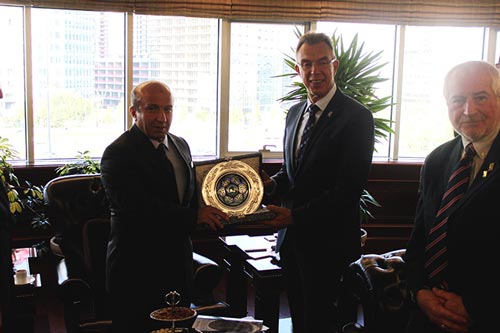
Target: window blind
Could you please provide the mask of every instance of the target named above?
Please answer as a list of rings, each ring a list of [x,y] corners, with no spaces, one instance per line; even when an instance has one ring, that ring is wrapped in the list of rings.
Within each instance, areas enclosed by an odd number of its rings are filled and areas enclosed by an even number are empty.
[[[336,1],[300,0],[218,0],[112,0],[101,1],[93,0],[49,0],[45,1],[33,0],[0,0],[0,3],[9,4],[31,6],[38,8],[51,8],[130,12],[140,14],[175,15],[181,16],[221,18],[231,20],[250,20],[298,22],[321,20],[348,22],[400,24],[409,25],[436,25],[500,27],[500,1],[496,0],[362,0]]]

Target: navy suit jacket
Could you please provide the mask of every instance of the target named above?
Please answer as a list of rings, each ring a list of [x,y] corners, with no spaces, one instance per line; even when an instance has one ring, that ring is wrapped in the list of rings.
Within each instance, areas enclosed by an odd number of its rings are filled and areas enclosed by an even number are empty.
[[[106,148],[101,161],[101,175],[111,209],[111,230],[107,256],[107,288],[113,294],[121,293],[134,294],[145,303],[158,307],[165,306],[163,297],[167,291],[175,290],[181,293],[183,303],[190,303],[190,286],[192,275],[192,256],[193,252],[190,233],[196,225],[197,209],[197,200],[193,164],[189,147],[186,140],[168,133],[169,142],[174,146],[169,149],[177,149],[184,162],[189,175],[188,187],[184,201],[180,203],[175,191],[167,190],[168,176],[161,166],[160,156],[148,137],[134,125],[131,129],[125,132]],[[156,305],[150,300],[154,298]]]
[[[301,102],[291,107],[287,115],[284,139],[284,162],[282,168],[273,178],[277,183],[276,194],[283,197],[283,205],[291,209],[293,217],[293,225],[287,228],[285,238],[291,237],[298,251],[310,256],[328,255],[330,267],[339,271],[352,261],[357,259],[361,253],[360,240],[360,221],[359,210],[360,196],[366,184],[371,165],[374,146],[374,125],[372,113],[365,107],[344,94],[338,88],[332,99],[317,121],[300,165],[295,166],[294,149],[298,127],[307,102]]]
[[[494,317],[498,315],[498,306],[491,306],[491,301],[496,302],[500,297],[498,285],[498,277],[491,272],[497,262],[496,253],[498,249],[498,236],[500,232],[500,210],[497,206],[500,202],[500,133],[494,141],[480,170],[464,197],[455,205],[448,220],[447,242],[448,246],[448,272],[447,279],[450,290],[462,296],[466,308],[473,320],[470,332],[489,332],[498,331],[498,325]],[[424,257],[424,249],[429,230],[434,223],[436,214],[453,168],[459,161],[463,148],[461,137],[456,138],[440,146],[428,155],[421,171],[419,194],[414,228],[407,246],[405,257],[409,290],[416,291],[426,284],[426,275],[423,267]]]

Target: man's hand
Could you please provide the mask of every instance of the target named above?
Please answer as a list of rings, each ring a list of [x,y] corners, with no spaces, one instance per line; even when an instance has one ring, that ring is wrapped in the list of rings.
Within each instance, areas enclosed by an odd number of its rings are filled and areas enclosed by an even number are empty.
[[[276,213],[276,217],[270,220],[266,220],[262,221],[262,224],[272,227],[276,229],[281,229],[286,227],[292,224],[292,217],[290,209],[274,205],[267,205],[266,208],[270,211]]]
[[[468,314],[463,304],[461,297],[454,293],[442,290],[434,287],[432,290],[423,289],[418,291],[417,295],[417,302],[419,306],[429,319],[443,330],[448,332],[467,333]]]
[[[205,224],[209,226],[212,230],[216,230],[221,229],[224,227],[223,221],[228,221],[228,215],[220,210],[212,206],[205,206],[207,207],[199,208],[198,213],[197,224]]]
[[[274,187],[274,183],[273,181],[267,173],[266,171],[262,170],[261,171],[261,177],[263,184],[265,193],[271,193]]]

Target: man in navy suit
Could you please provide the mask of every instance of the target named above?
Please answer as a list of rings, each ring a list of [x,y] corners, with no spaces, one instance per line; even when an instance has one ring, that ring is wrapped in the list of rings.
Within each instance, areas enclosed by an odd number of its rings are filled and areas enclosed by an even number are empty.
[[[107,288],[113,301],[113,332],[148,332],[156,326],[148,316],[153,310],[167,306],[164,297],[167,292],[176,291],[182,296],[180,306],[189,306],[191,302],[192,257],[193,251],[190,234],[197,224],[208,224],[213,230],[223,228],[222,221],[227,219],[227,215],[218,209],[208,206],[198,209],[198,199],[192,159],[189,147],[185,140],[169,132],[173,113],[173,97],[168,85],[158,81],[146,81],[133,88],[130,110],[135,124],[106,148],[101,161],[101,174],[111,212],[111,230],[107,256]]]
[[[343,323],[338,306],[342,276],[349,264],[359,258],[361,252],[360,235],[360,196],[365,186],[371,165],[374,146],[374,123],[372,113],[364,106],[344,94],[336,85],[334,79],[339,62],[334,53],[331,38],[322,33],[309,32],[301,37],[296,48],[296,70],[308,91],[308,99],[291,107],[287,114],[284,138],[284,162],[280,171],[269,179],[263,176],[266,192],[282,199],[282,207],[268,205],[269,209],[279,214],[276,218],[265,223],[279,230],[277,243],[291,314],[293,333],[330,332],[340,331]],[[314,103],[319,109],[315,114],[315,123],[310,132],[310,137],[299,162],[298,155],[301,138],[311,113],[305,111]]]
[[[415,333],[452,332],[498,332],[498,305],[494,305],[500,298],[497,275],[492,272],[497,263],[498,237],[500,230],[500,211],[498,207],[500,200],[500,78],[498,70],[490,63],[479,61],[469,61],[453,67],[445,77],[444,94],[448,108],[448,115],[453,128],[459,135],[438,147],[427,156],[421,171],[418,202],[414,228],[408,244],[405,256],[408,286],[415,304],[407,332]],[[447,232],[445,237],[447,264],[443,272],[443,283],[435,284],[427,276],[424,265],[428,260],[424,260],[429,231],[435,223],[440,204],[453,168],[464,153],[464,149],[469,143],[473,145],[476,155],[473,159],[466,193],[450,209],[447,222]]]

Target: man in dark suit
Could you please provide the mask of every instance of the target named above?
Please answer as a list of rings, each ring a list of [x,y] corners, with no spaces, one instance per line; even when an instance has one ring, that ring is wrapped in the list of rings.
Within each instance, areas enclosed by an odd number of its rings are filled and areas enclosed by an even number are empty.
[[[339,64],[334,53],[331,38],[323,33],[305,33],[299,40],[296,50],[296,69],[308,91],[308,99],[291,107],[287,114],[284,138],[284,162],[280,171],[268,180],[264,177],[265,192],[282,198],[282,207],[268,205],[269,209],[279,214],[275,219],[264,223],[279,229],[277,244],[289,302],[294,333],[329,332],[339,332],[343,323],[337,306],[341,292],[341,279],[349,263],[359,258],[361,252],[360,235],[360,197],[366,183],[371,164],[374,145],[374,124],[372,113],[364,106],[345,95],[335,84],[334,77]],[[312,113],[306,111],[312,103],[319,108],[313,116],[315,124],[311,127],[308,119]],[[307,144],[301,149],[301,137],[310,134]]]
[[[193,253],[190,233],[198,223],[208,224],[214,230],[223,227],[222,220],[227,219],[227,215],[216,208],[208,206],[198,209],[193,163],[189,147],[184,139],[169,133],[173,111],[173,97],[168,85],[158,81],[146,81],[133,88],[130,110],[135,124],[106,148],[101,161],[101,175],[111,209],[111,231],[107,257],[107,287],[113,301],[113,332],[149,332],[156,325],[148,316],[153,310],[167,306],[164,297],[167,292],[176,291],[181,295],[180,306],[189,306],[191,302],[192,257]]]
[[[13,220],[9,208],[9,202],[6,190],[3,182],[0,182],[0,301],[0,332],[10,332],[14,331],[13,323],[14,315],[13,309],[15,301],[14,290],[13,265],[12,258],[12,230]]]
[[[13,306],[15,298],[14,293],[13,262],[12,261],[12,234],[13,218],[10,209],[10,204],[7,195],[7,188],[5,187],[5,183],[0,181],[0,301],[0,332],[10,332],[14,330],[13,323]],[[3,98],[2,90],[0,88],[0,98]]]
[[[497,319],[499,292],[497,275],[492,272],[497,262],[500,211],[497,206],[500,202],[500,80],[499,73],[493,65],[480,61],[470,61],[458,65],[451,69],[445,78],[444,91],[450,122],[459,135],[438,147],[428,155],[422,167],[414,228],[407,246],[405,257],[408,285],[414,304],[407,332],[413,333],[456,332],[499,332]],[[465,192],[454,204],[449,206],[446,223],[437,223],[444,209],[441,204],[444,193],[450,191],[447,185],[455,166],[464,154],[464,150],[471,142],[477,155],[473,156],[471,170],[466,173],[464,183]],[[441,256],[430,256],[428,251],[436,245],[428,245],[432,234],[444,227],[447,231],[443,234]],[[444,259],[439,270],[427,269],[440,258]]]

